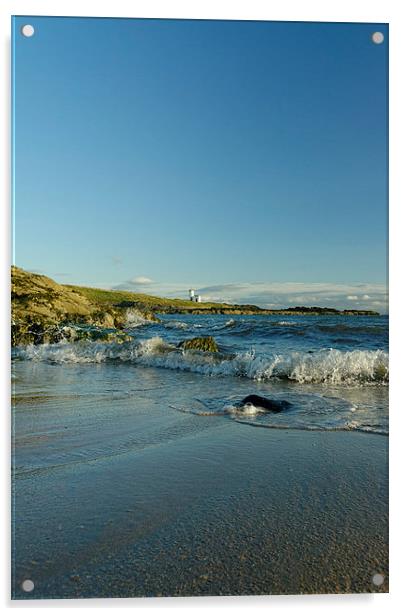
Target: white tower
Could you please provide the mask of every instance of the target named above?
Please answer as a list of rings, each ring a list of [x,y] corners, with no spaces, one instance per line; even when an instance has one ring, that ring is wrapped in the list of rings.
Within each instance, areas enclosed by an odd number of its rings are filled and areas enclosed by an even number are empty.
[[[190,289],[189,291],[190,297],[190,301],[195,301],[195,291],[194,289]]]

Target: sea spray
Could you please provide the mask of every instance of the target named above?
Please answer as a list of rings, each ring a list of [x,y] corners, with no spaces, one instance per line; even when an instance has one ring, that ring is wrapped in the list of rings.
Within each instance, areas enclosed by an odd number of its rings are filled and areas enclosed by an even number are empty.
[[[139,311],[128,308],[125,313],[125,327],[129,329],[136,328],[148,324],[150,324],[150,320],[147,320]]]
[[[336,349],[324,349],[313,352],[299,351],[266,353],[262,354],[252,350],[235,354],[207,353],[196,351],[181,351],[158,336],[141,341],[125,342],[121,344],[92,342],[47,344],[36,346],[17,347],[12,354],[17,359],[43,361],[55,363],[98,363],[112,361],[130,362],[137,365],[195,372],[209,376],[228,377],[242,377],[258,381],[276,379],[285,379],[304,384],[308,383],[353,384],[376,384],[387,385],[389,378],[389,367],[388,352],[381,350],[360,350],[344,351]]]

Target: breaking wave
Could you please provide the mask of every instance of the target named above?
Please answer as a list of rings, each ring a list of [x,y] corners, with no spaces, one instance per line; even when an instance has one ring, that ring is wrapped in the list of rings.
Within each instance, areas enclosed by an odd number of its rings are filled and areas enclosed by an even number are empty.
[[[130,329],[139,327],[145,325],[149,325],[150,321],[143,317],[139,312],[134,310],[128,309],[126,312],[126,328]]]
[[[252,351],[231,355],[182,350],[158,337],[154,337],[140,342],[131,341],[120,344],[91,342],[47,344],[36,346],[17,347],[13,354],[16,359],[43,361],[54,363],[98,363],[112,361],[128,362],[143,366],[163,368],[193,372],[211,376],[225,377],[229,376],[242,377],[254,380],[286,379],[300,383],[363,384],[387,384],[389,380],[389,361],[387,352],[380,350],[361,350],[343,351],[335,349],[325,349],[314,352],[301,351],[260,355]]]
[[[167,329],[172,329],[187,330],[192,328],[186,323],[181,321],[174,320],[170,320],[172,321],[167,321],[161,324]]]

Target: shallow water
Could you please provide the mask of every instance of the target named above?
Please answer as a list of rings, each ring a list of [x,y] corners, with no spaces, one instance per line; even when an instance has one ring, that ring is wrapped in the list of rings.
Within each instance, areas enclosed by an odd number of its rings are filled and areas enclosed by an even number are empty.
[[[170,406],[184,389],[197,388],[202,379],[213,384],[212,378],[169,371],[124,365],[50,365],[32,362],[24,377],[27,390],[15,411],[14,471],[13,595],[19,598],[29,598],[21,589],[21,581],[31,578],[35,584],[34,597],[128,596],[322,592],[373,592],[372,577],[377,570],[387,576],[387,437],[350,432],[283,430],[257,430],[219,415],[197,415],[179,412]],[[123,377],[129,389],[122,390]],[[61,393],[53,395],[57,383]]]
[[[137,390],[137,383],[154,368],[165,377],[165,387],[176,391],[176,395],[167,394],[166,403],[175,410],[202,415],[222,415],[234,421],[249,421],[263,427],[287,427],[298,429],[358,430],[388,434],[388,386],[389,374],[387,317],[317,317],[243,316],[230,319],[228,315],[164,315],[160,324],[129,320],[128,330],[134,341],[121,344],[86,342],[23,347],[14,350],[14,372],[21,382],[16,381],[16,403],[21,406],[25,389],[31,394],[30,387],[47,387],[47,378],[51,378],[53,396],[63,392],[66,371],[58,371],[56,366],[76,366],[80,376],[80,366],[93,366],[99,394],[105,390],[104,383],[114,381],[114,388],[104,394],[126,397]],[[276,415],[251,407],[240,408],[241,399],[252,393],[289,401],[289,409]],[[196,336],[213,335],[219,346],[219,353],[214,354],[180,350],[177,346],[180,341]],[[90,384],[78,376],[77,391],[82,396],[87,395]],[[154,382],[146,396],[153,403],[157,386]],[[33,366],[46,365],[43,371]]]

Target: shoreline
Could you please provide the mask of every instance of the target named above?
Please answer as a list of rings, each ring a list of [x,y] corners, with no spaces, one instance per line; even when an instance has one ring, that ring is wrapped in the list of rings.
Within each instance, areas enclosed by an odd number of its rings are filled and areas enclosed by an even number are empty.
[[[46,469],[16,479],[16,513],[19,517],[16,548],[14,598],[120,597],[388,592],[387,515],[387,459],[388,439],[357,432],[318,432],[282,430],[251,430],[238,424],[215,419],[181,415],[174,418],[184,426],[198,426],[198,430],[175,439],[109,457]],[[36,589],[28,596],[21,591],[18,582],[26,577],[36,580]],[[386,577],[380,588],[373,586],[372,576],[378,572]],[[26,536],[32,542],[27,551]]]

